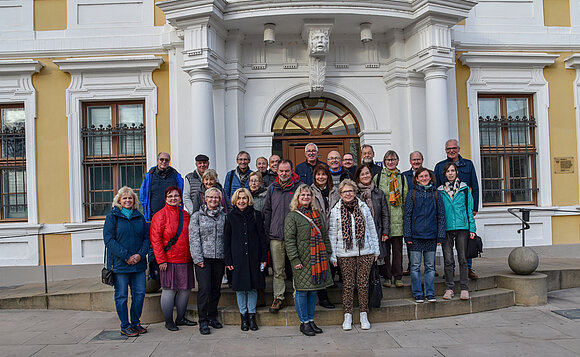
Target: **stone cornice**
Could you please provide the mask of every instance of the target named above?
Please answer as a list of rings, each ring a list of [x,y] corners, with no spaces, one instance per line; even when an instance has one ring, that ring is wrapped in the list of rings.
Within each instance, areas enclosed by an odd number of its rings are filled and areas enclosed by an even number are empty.
[[[24,59],[20,60],[0,60],[0,75],[5,75],[24,74],[31,75],[35,73],[40,71],[43,66],[40,62],[35,60],[29,59]]]
[[[580,53],[576,53],[569,57],[564,60],[565,64],[565,67],[569,69],[580,69]]]
[[[459,60],[465,65],[472,67],[530,67],[541,68],[553,64],[559,55],[555,54],[541,53],[511,52],[468,52],[459,56]]]
[[[54,63],[58,65],[60,70],[71,73],[86,72],[104,72],[124,70],[129,71],[152,71],[160,67],[160,65],[164,62],[163,58],[152,55],[147,55],[143,56],[126,56],[104,57],[71,58],[63,60],[55,60]]]

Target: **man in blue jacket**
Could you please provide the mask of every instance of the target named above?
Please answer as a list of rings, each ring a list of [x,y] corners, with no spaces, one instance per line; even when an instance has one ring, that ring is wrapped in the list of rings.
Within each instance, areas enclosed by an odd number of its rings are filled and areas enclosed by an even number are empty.
[[[295,169],[295,173],[299,176],[301,182],[306,184],[310,186],[313,182],[313,174],[314,168],[317,164],[321,163],[325,165],[327,163],[318,160],[318,148],[316,144],[312,143],[308,143],[305,147],[305,155],[306,161],[303,162],[297,165]]]
[[[237,162],[238,166],[234,169],[228,172],[225,179],[224,186],[224,191],[229,201],[236,190],[242,187],[249,188],[249,174],[253,171],[249,169],[250,157],[249,153],[245,151],[240,151],[237,156]]]
[[[444,165],[449,162],[453,162],[457,165],[458,171],[458,177],[460,181],[465,183],[471,190],[473,198],[473,215],[475,216],[477,213],[479,205],[479,187],[478,180],[475,168],[471,160],[463,158],[460,154],[460,146],[458,140],[454,139],[448,139],[445,144],[445,148],[447,159],[440,162],[435,166],[434,172],[436,176],[437,186],[438,187],[446,182],[446,179],[443,172]],[[468,259],[468,275],[470,279],[477,279],[478,277],[472,268],[472,259]]]
[[[406,179],[409,186],[409,191],[411,191],[413,186],[413,178],[415,175],[415,171],[423,166],[424,159],[423,154],[419,151],[414,151],[410,154],[409,159],[411,167],[409,170],[402,172]],[[411,267],[410,258],[410,251],[411,250],[407,249],[407,254],[409,262],[407,271],[404,272],[403,275],[408,276],[410,275],[410,265]],[[437,277],[438,275],[437,270],[435,273]]]

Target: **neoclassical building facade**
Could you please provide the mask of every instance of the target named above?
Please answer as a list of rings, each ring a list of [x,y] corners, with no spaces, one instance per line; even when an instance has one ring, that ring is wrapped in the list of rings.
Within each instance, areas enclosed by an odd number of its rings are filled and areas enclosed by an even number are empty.
[[[358,155],[362,144],[372,144],[379,162],[386,151],[394,148],[401,157],[400,169],[408,169],[407,155],[414,150],[422,151],[428,168],[445,158],[444,144],[448,138],[459,138],[462,155],[474,162],[480,181],[480,205],[476,221],[487,248],[519,246],[518,221],[506,212],[509,207],[528,207],[575,211],[580,201],[580,178],[578,174],[580,81],[580,5],[577,1],[533,0],[421,0],[386,1],[146,0],[7,0],[0,9],[0,109],[2,113],[1,203],[0,236],[13,236],[0,240],[0,266],[41,266],[42,249],[38,233],[64,232],[46,237],[47,265],[69,267],[102,262],[103,248],[100,229],[115,192],[124,184],[138,189],[144,172],[154,164],[157,152],[170,151],[173,165],[183,174],[192,171],[197,153],[207,154],[222,179],[235,165],[236,152],[246,149],[254,159],[274,153],[302,162],[304,144],[315,141],[323,154],[333,149]],[[580,244],[580,218],[575,212],[533,212],[526,245]]]

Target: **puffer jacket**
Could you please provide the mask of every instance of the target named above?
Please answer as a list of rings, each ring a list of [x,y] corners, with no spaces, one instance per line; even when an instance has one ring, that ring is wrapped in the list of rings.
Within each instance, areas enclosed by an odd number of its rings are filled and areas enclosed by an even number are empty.
[[[179,223],[179,213],[180,207],[174,207],[166,204],[165,207],[159,211],[153,216],[150,229],[150,239],[156,260],[159,264],[166,263],[187,263],[192,261],[189,247],[188,230],[190,215],[183,209],[183,224],[182,231],[176,242],[169,251],[165,252],[165,247],[170,240],[174,237],[177,231]]]
[[[217,218],[213,218],[207,215],[205,205],[203,208],[193,214],[190,221],[189,230],[189,245],[194,264],[197,264],[204,261],[204,258],[219,259],[224,259],[224,230],[226,217],[227,215],[220,209]]]
[[[438,187],[437,191],[444,204],[446,220],[446,231],[457,230],[468,230],[475,233],[476,231],[476,226],[473,214],[473,208],[474,202],[469,187],[464,182],[460,182],[460,187],[452,199],[444,188],[444,184]],[[467,200],[468,208],[466,211],[466,206],[465,195],[467,195]]]
[[[307,219],[299,213],[295,211],[290,211],[287,216],[284,223],[284,234],[285,238],[284,242],[287,255],[291,263],[293,275],[294,289],[301,291],[310,291],[323,289],[333,284],[332,277],[330,270],[330,259],[332,252],[331,244],[329,240],[326,227],[324,225],[324,220],[322,220],[322,227],[321,231],[325,245],[327,258],[327,269],[324,281],[319,284],[314,284],[312,280],[311,257],[311,252],[310,248],[311,240],[311,227]],[[302,264],[304,268],[298,269],[294,268],[297,264]]]
[[[437,239],[437,243],[443,243],[445,239],[445,212],[444,205],[440,196],[435,197],[436,191],[432,186],[427,187],[419,185],[414,185],[406,200],[405,208],[404,231],[404,236],[407,243],[411,242],[411,238],[418,239]],[[413,200],[413,191],[415,196]]]
[[[399,182],[399,187],[401,194],[402,204],[396,207],[389,203],[389,188],[390,180],[387,168],[383,168],[381,172],[373,177],[373,181],[376,187],[377,187],[384,192],[389,210],[390,224],[390,236],[396,237],[403,236],[403,220],[406,198],[409,191],[409,186],[404,175],[400,173],[396,175]]]
[[[105,245],[107,249],[107,268],[112,269],[116,273],[129,273],[142,272],[146,270],[146,258],[149,248],[149,236],[144,217],[138,210],[134,209],[129,219],[124,215],[118,207],[114,207],[106,217],[103,229],[103,237]],[[134,254],[139,254],[142,259],[136,264],[130,265],[125,262]]]
[[[329,237],[332,247],[332,251],[331,262],[336,262],[338,257],[348,257],[368,255],[372,254],[377,257],[380,255],[379,240],[372,215],[367,205],[357,198],[359,206],[365,219],[365,242],[363,247],[359,248],[356,241],[353,242],[353,248],[348,250],[345,248],[342,231],[341,212],[342,199],[335,205],[331,211],[329,227]],[[351,214],[352,226],[352,235],[354,240],[355,234],[355,227],[354,218]]]
[[[315,202],[316,206],[322,217],[324,221],[325,227],[328,228],[329,224],[330,214],[331,210],[334,206],[340,199],[340,195],[337,187],[333,187],[333,189],[329,192],[328,203],[328,210],[324,203],[324,198],[321,190],[313,183],[311,186],[313,193],[313,198]]]

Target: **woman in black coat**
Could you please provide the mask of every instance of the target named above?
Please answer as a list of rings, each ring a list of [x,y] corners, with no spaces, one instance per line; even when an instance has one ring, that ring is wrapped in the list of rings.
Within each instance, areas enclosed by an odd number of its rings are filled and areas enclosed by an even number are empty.
[[[245,188],[239,188],[233,195],[231,201],[234,207],[228,214],[226,219],[224,237],[225,260],[226,268],[232,272],[232,288],[236,293],[237,300],[241,316],[241,329],[246,332],[249,328],[253,331],[258,330],[256,319],[256,307],[258,295],[257,289],[265,288],[265,280],[262,272],[266,263],[266,237],[263,225],[263,219],[261,213],[253,208],[253,200],[250,191]]]

